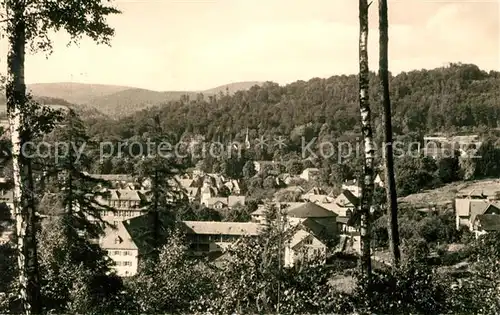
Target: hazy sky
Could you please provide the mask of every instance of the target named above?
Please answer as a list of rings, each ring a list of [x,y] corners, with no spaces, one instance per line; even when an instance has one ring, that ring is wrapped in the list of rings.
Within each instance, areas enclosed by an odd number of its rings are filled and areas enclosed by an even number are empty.
[[[111,47],[94,45],[90,40],[81,41],[80,47],[67,47],[65,34],[53,34],[55,52],[47,60],[43,54],[27,57],[26,78],[28,83],[72,81],[76,82],[124,85],[160,90],[201,90],[236,81],[265,80],[286,83],[300,79],[307,80],[313,77],[328,77],[334,74],[349,74],[358,72],[358,0],[237,0],[191,1],[148,0],[122,1],[115,2],[123,14],[109,18],[110,24],[116,28],[116,34]],[[442,66],[446,62],[474,63],[487,70],[500,70],[499,0],[456,1],[389,0],[390,40],[390,67],[393,72]],[[377,0],[370,9],[370,69],[377,70],[378,39]]]

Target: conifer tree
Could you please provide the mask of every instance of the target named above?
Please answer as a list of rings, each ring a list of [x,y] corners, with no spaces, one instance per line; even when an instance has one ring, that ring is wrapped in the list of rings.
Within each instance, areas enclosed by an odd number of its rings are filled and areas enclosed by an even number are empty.
[[[147,215],[147,223],[142,234],[142,242],[149,244],[150,251],[144,254],[147,260],[155,261],[158,257],[160,250],[167,240],[167,237],[174,228],[176,224],[176,215],[175,211],[181,207],[187,201],[185,192],[182,190],[176,176],[182,173],[183,166],[178,163],[173,148],[173,139],[162,129],[158,115],[154,120],[149,134],[147,150],[141,162],[138,167],[138,176],[144,180],[149,180],[149,187],[141,204]]]
[[[59,215],[47,225],[42,233],[43,245],[42,266],[44,306],[52,310],[63,311],[76,310],[68,307],[72,301],[71,292],[74,281],[86,281],[87,285],[102,286],[107,282],[116,282],[115,277],[110,274],[111,261],[99,247],[96,241],[104,232],[103,227],[110,224],[102,220],[101,215],[102,211],[115,211],[110,207],[101,201],[109,195],[106,189],[110,186],[109,182],[93,178],[86,172],[91,166],[91,161],[87,155],[87,150],[92,147],[83,122],[73,110],[68,110],[63,125],[54,134],[57,145],[66,148],[63,153],[54,157],[54,163],[47,173],[51,180],[44,199],[62,210]]]

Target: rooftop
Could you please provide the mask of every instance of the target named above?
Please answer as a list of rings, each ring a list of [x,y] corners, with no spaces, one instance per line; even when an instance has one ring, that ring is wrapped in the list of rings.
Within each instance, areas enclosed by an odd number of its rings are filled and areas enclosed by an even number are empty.
[[[226,222],[204,221],[183,221],[183,222],[187,229],[187,233],[189,234],[226,235],[236,235],[240,236],[247,235],[258,235],[261,224],[249,222]]]

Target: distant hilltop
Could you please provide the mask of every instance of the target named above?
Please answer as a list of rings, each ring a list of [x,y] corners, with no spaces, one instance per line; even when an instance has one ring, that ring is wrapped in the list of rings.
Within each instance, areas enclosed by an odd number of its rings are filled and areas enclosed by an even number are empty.
[[[210,89],[202,91],[156,91],[126,86],[107,85],[99,84],[91,84],[64,82],[58,83],[41,83],[28,85],[28,89],[33,95],[43,97],[62,99],[74,104],[83,105],[94,108],[111,117],[121,117],[146,108],[171,101],[178,100],[184,95],[188,95],[192,99],[196,98],[197,94],[202,93],[206,97],[212,95],[216,95],[222,92],[232,94],[240,90],[247,90],[256,85],[260,86],[265,82],[251,81],[246,82],[239,82],[223,85]]]

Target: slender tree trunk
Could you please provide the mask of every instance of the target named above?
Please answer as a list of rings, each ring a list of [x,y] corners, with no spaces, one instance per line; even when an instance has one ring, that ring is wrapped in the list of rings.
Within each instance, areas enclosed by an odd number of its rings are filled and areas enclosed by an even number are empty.
[[[361,248],[362,252],[361,259],[361,267],[369,279],[371,275],[371,260],[370,237],[370,211],[372,204],[374,184],[373,168],[375,151],[373,142],[371,122],[371,113],[369,101],[369,74],[367,45],[368,37],[368,5],[367,0],[359,0],[359,23],[360,27],[359,40],[359,96],[360,112],[364,145],[364,167],[361,197]]]
[[[392,262],[394,267],[398,267],[400,260],[399,239],[398,222],[397,218],[398,208],[394,169],[392,120],[391,115],[391,106],[389,88],[388,57],[388,13],[387,0],[379,0],[379,73],[381,88],[381,101],[384,112],[383,119],[384,129],[384,142],[385,182],[387,202],[388,232],[390,249],[392,256]]]
[[[21,139],[22,114],[21,109],[25,107],[26,97],[26,88],[24,80],[24,67],[26,36],[26,26],[24,21],[25,1],[21,0],[16,1],[12,0],[6,2],[9,20],[8,25],[8,33],[9,49],[7,59],[7,83],[6,88],[7,110],[11,134],[14,188],[14,211],[16,222],[17,245],[18,251],[19,285],[20,290],[19,296],[24,314],[36,314],[41,312],[36,241],[36,216],[34,204],[32,171],[30,161],[23,158],[21,151],[22,143],[28,139]]]

